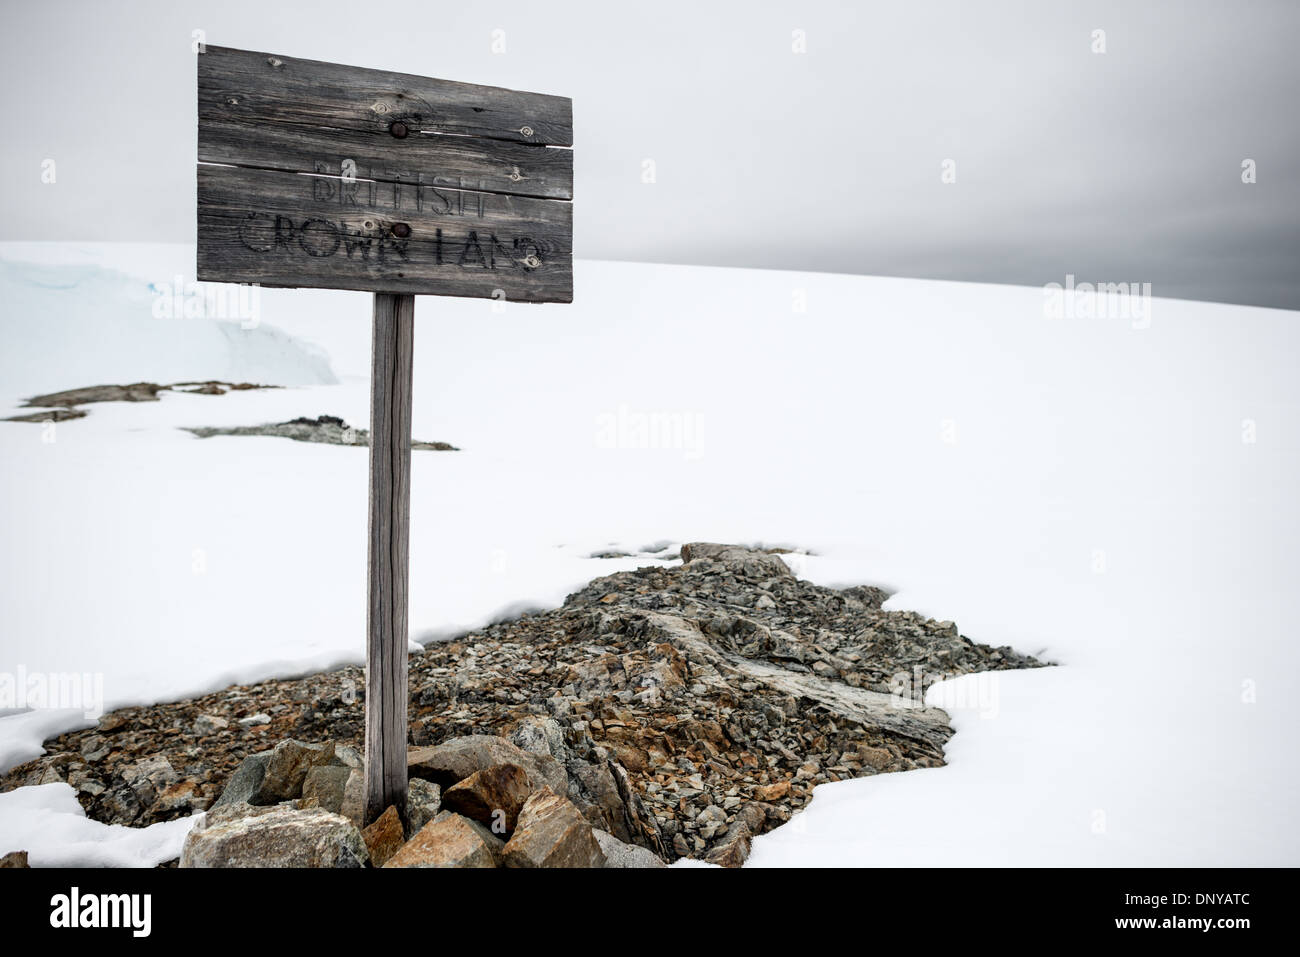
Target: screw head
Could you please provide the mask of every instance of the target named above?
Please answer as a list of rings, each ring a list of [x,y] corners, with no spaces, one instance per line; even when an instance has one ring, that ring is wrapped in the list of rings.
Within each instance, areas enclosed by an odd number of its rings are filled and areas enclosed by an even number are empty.
[[[390,125],[389,129],[392,136],[399,139],[406,138],[409,131],[407,125],[403,122],[399,121],[395,121]]]
[[[409,225],[405,223],[396,223],[391,228],[391,232],[396,238],[403,239],[408,238],[411,233],[411,229]]]

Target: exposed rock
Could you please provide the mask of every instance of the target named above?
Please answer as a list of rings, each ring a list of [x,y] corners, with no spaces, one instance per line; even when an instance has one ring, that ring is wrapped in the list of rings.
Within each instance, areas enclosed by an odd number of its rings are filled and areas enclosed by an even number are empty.
[[[346,785],[350,776],[354,773],[354,769],[341,765],[312,766],[305,775],[302,788],[302,797],[305,802],[311,802],[334,813],[341,813],[344,802]]]
[[[7,417],[2,421],[38,423],[49,422],[61,422],[85,417],[88,413],[82,410],[69,408],[58,408]]]
[[[780,800],[790,793],[791,785],[789,780],[783,780],[767,785],[758,786],[754,790],[754,796],[758,801],[769,802]]]
[[[19,868],[27,868],[30,866],[28,860],[28,852],[24,850],[20,850],[5,854],[0,857],[0,869]]]
[[[632,839],[622,798],[607,761],[596,764],[572,758],[567,767],[569,776],[567,795],[587,821],[595,827],[609,831],[620,840],[628,841]]]
[[[184,843],[180,863],[180,867],[294,867],[358,868],[368,861],[368,853],[360,832],[347,819],[319,808],[296,809],[288,805],[257,807],[244,804],[230,804],[210,813],[189,832]]]
[[[83,741],[80,748],[80,752],[85,759],[90,762],[96,762],[101,760],[109,754],[112,750],[106,738],[98,734],[92,734]]]
[[[441,799],[443,808],[472,819],[488,827],[494,834],[503,835],[514,830],[519,813],[533,790],[526,770],[514,764],[499,764],[476,772],[444,791]]]
[[[702,562],[715,562],[725,566],[735,566],[743,575],[753,578],[794,578],[793,574],[787,564],[775,554],[741,546],[710,543],[690,543],[682,545],[681,556],[683,563]]]
[[[622,842],[607,832],[599,829],[593,829],[593,833],[606,859],[606,868],[659,868],[667,866],[657,855],[643,847]]]
[[[565,741],[564,730],[553,717],[530,716],[521,720],[510,736],[510,741],[524,751],[551,756],[561,763],[565,763],[568,757],[568,751]]]
[[[437,746],[412,748],[408,753],[408,776],[424,778],[440,785],[445,790],[457,783],[477,771],[501,764],[515,764],[526,770],[532,789],[547,786],[564,790],[567,785],[567,778],[563,767],[550,756],[526,752],[502,737],[487,735],[471,735],[452,739]]]
[[[342,803],[339,813],[360,828],[363,824],[365,816],[365,791],[364,770],[360,768],[349,768],[349,775],[345,784]]]
[[[418,833],[439,811],[432,784],[452,785],[478,771],[507,762],[525,768],[531,788],[542,784],[569,798],[588,824],[671,862],[679,857],[735,859],[744,845],[737,821],[756,837],[790,819],[822,783],[941,765],[950,729],[944,712],[919,706],[929,684],[955,675],[1039,665],[1030,657],[965,638],[952,622],[881,608],[888,593],[874,586],[829,589],[796,579],[774,551],[704,543],[687,546],[684,565],[668,565],[668,554],[646,555],[647,566],[598,578],[568,597],[562,607],[494,624],[448,641],[437,641],[410,657],[411,833]],[[363,784],[359,748],[364,738],[364,670],[354,666],[326,673],[227,688],[193,699],[108,713],[96,726],[45,741],[45,754],[0,775],[0,790],[47,781],[72,785],[89,818],[136,826],[189,814],[226,788],[226,802],[261,800],[257,766],[284,740],[336,742],[330,772],[303,778],[301,803],[339,812],[360,826]],[[154,784],[147,773],[127,770],[152,757],[164,757],[179,780]]]
[[[204,736],[229,728],[229,721],[222,717],[211,715],[201,715],[194,721],[193,730],[196,736]]]
[[[530,797],[521,811],[515,829],[501,856],[506,867],[559,867],[570,868],[605,867],[605,856],[590,826],[572,802],[556,794],[549,788],[542,788]]]
[[[441,789],[437,784],[418,778],[408,780],[407,809],[408,834],[415,834],[436,817],[441,808]]]
[[[167,758],[161,755],[154,755],[126,768],[122,773],[122,778],[131,789],[142,807],[147,807],[153,804],[164,790],[180,780]]]
[[[213,805],[213,809],[227,805],[238,804],[256,804],[255,798],[260,794],[270,756],[270,751],[248,756],[240,763],[235,772],[230,778],[221,794]]]
[[[439,868],[456,867],[487,868],[499,866],[503,842],[479,823],[451,812],[443,811],[402,846],[384,866],[389,868],[408,867]]]
[[[190,382],[166,385],[144,382],[121,385],[99,385],[34,396],[24,403],[24,407],[45,409],[46,411],[11,417],[5,421],[30,422],[61,421],[83,417],[88,413],[75,407],[86,404],[113,401],[137,402],[146,401],[158,401],[158,393],[171,390],[198,394],[221,395],[229,391],[270,388],[275,386],[261,386],[248,383],[229,383],[214,381]]]
[[[166,787],[157,797],[150,811],[158,819],[167,820],[182,812],[191,812],[204,809],[208,806],[210,799],[202,795],[196,782],[189,780],[181,780]]]
[[[314,767],[327,765],[334,761],[335,751],[333,743],[319,744],[309,744],[294,740],[280,741],[272,751],[267,762],[265,774],[252,804],[270,804],[302,797],[304,782],[308,772]]]
[[[368,850],[371,862],[376,867],[382,867],[395,854],[405,841],[403,826],[396,807],[390,805],[376,820],[362,831],[362,836]]]
[[[752,835],[746,821],[737,821],[727,828],[723,837],[704,856],[705,861],[725,867],[740,867],[748,857],[751,849]]]
[[[369,445],[369,430],[350,427],[338,416],[322,415],[314,419],[303,417],[280,423],[270,423],[252,426],[220,427],[192,427],[184,429],[200,438],[209,438],[215,436],[273,436],[287,438],[298,441],[342,445],[353,445],[365,447]],[[456,447],[444,442],[415,440],[410,443],[413,450],[457,451]]]
[[[122,401],[133,402],[158,400],[157,392],[165,390],[169,387],[151,383],[139,382],[126,385],[100,385],[67,390],[59,392],[34,396],[25,402],[26,407],[53,407],[58,406],[69,407],[85,404],[110,401]]]

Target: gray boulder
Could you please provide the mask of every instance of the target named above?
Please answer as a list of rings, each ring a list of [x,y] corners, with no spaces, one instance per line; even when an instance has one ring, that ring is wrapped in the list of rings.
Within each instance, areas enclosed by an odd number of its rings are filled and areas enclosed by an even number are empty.
[[[261,787],[253,804],[266,804],[295,799],[302,796],[303,785],[308,772],[314,767],[327,765],[335,761],[334,743],[310,744],[290,739],[278,743],[270,753]]]
[[[234,804],[253,804],[260,791],[270,756],[270,751],[245,757],[227,783],[222,793],[212,806],[213,810],[223,806]]]
[[[607,832],[599,829],[593,829],[593,833],[606,859],[606,868],[661,868],[667,866],[658,856],[646,848],[622,842]]]
[[[344,801],[347,781],[354,772],[351,768],[339,765],[328,765],[310,768],[304,779],[302,790],[302,799],[334,813],[341,813]]]
[[[260,807],[243,804],[230,804],[210,813],[189,832],[183,846],[179,866],[189,868],[212,868],[219,867],[360,868],[368,862],[368,852],[360,831],[348,819],[320,808],[296,809],[288,805]]]
[[[441,789],[437,784],[420,778],[413,778],[408,781],[407,808],[408,833],[413,836],[437,816],[441,808]]]

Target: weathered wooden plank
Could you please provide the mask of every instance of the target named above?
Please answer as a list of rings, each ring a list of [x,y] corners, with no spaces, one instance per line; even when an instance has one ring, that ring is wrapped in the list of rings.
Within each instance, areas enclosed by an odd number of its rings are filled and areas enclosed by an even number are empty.
[[[324,128],[296,128],[204,117],[201,112],[198,133],[199,163],[216,163],[293,172],[345,175],[345,162],[351,161],[351,173],[357,178],[387,182],[424,183],[545,198],[573,199],[573,154],[571,150],[471,137],[413,133],[399,140],[387,132],[371,133]]]
[[[572,103],[568,98],[213,46],[198,57],[200,117],[283,127],[320,127],[374,134],[388,133],[394,122],[405,124],[409,129],[508,140],[532,144],[565,146],[572,145]]]
[[[404,814],[407,783],[407,715],[410,458],[414,297],[409,295],[378,294],[374,297],[369,489],[365,792],[365,817],[368,824],[393,804]]]
[[[447,189],[429,184],[366,183],[255,169],[202,165],[198,167],[198,278],[202,280],[365,290],[390,293],[468,296],[527,302],[568,302],[572,300],[572,205],[562,201]]]

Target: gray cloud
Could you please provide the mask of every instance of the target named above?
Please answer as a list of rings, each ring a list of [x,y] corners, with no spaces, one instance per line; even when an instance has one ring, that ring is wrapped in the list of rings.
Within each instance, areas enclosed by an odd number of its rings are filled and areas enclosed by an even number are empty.
[[[1300,308],[1295,272],[1300,258],[1300,66],[1291,48],[1300,31],[1300,5],[1285,2],[867,3],[495,3],[490,8],[401,1],[370,7],[353,3],[29,3],[7,10],[0,95],[8,127],[0,149],[4,211],[0,239],[193,240],[194,64],[189,33],[202,27],[208,42],[574,96],[577,133],[576,254],[585,257],[911,276],[1039,285],[1073,273],[1082,280],[1151,282],[1155,295]],[[1258,183],[1242,185],[1239,164],[1248,157],[1258,163]],[[58,184],[41,185],[40,162],[58,162]],[[491,30],[506,30],[506,54],[491,53]],[[1090,52],[1092,30],[1105,29],[1107,53]],[[941,183],[941,162],[955,160],[957,182]],[[641,182],[642,160],[655,160],[657,182]],[[807,53],[791,52],[794,29],[806,31]]]

